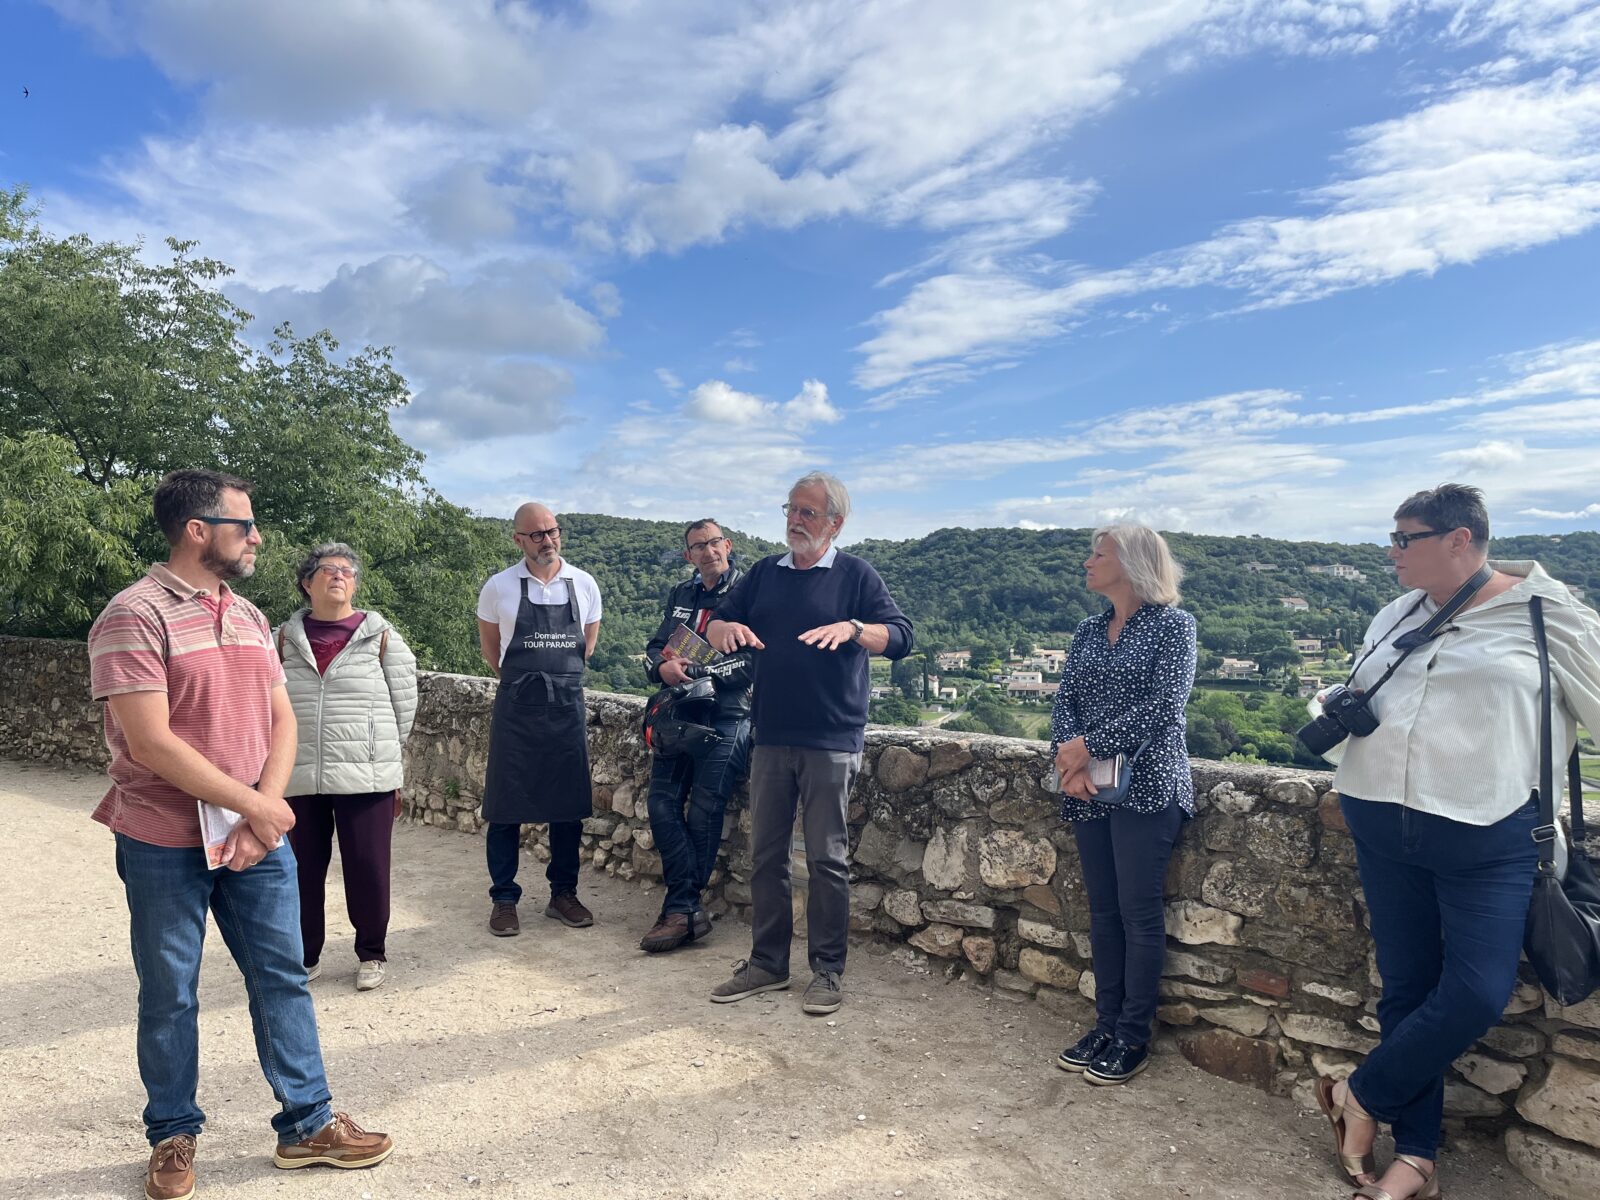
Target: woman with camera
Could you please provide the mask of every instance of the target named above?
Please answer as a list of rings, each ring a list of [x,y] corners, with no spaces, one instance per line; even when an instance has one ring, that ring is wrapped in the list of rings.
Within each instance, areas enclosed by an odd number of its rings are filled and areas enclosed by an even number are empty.
[[[1182,572],[1159,533],[1138,524],[1116,524],[1096,530],[1085,566],[1087,587],[1110,601],[1108,610],[1081,623],[1074,634],[1052,716],[1052,751],[1062,797],[1062,819],[1073,823],[1091,915],[1090,932],[1098,1020],[1093,1030],[1059,1055],[1057,1065],[1097,1085],[1123,1084],[1146,1067],[1166,946],[1162,883],[1182,822],[1194,812],[1193,788],[1185,739],[1185,709],[1196,670],[1196,627],[1193,615],[1176,607]]]
[[[298,746],[286,798],[297,819],[288,836],[298,864],[301,927],[308,978],[319,976],[325,935],[325,884],[336,830],[342,862],[347,911],[355,931],[358,991],[379,987],[386,975],[386,935],[390,912],[390,865],[392,826],[399,812],[403,746],[412,726],[417,702],[416,660],[399,633],[378,613],[353,608],[361,573],[355,551],[341,542],[315,547],[298,569],[297,585],[309,605],[292,615],[278,631],[277,643],[298,728]]]
[[[1552,674],[1552,735],[1560,760],[1572,749],[1576,719],[1600,729],[1600,619],[1532,561],[1488,563],[1489,524],[1480,490],[1447,483],[1409,497],[1396,511],[1389,555],[1406,594],[1383,609],[1369,626],[1353,678],[1300,735],[1313,750],[1341,749],[1335,784],[1354,845],[1384,992],[1377,1008],[1382,1041],[1347,1081],[1318,1080],[1318,1100],[1332,1125],[1340,1164],[1361,1197],[1386,1200],[1439,1196],[1436,1168],[1446,1068],[1499,1020],[1515,985],[1539,848],[1532,835],[1538,821],[1541,703],[1540,668],[1528,601],[1540,596]],[[1378,1178],[1372,1154],[1378,1121],[1391,1125],[1397,1154]]]

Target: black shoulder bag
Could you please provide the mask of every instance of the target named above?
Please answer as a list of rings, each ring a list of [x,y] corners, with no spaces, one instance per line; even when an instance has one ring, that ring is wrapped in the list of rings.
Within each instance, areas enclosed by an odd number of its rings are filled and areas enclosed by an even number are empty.
[[[1557,871],[1556,850],[1558,836],[1552,741],[1552,699],[1548,650],[1540,596],[1530,599],[1530,612],[1540,665],[1541,692],[1539,810],[1541,822],[1532,835],[1541,849],[1525,931],[1525,952],[1546,992],[1563,1005],[1579,1004],[1600,986],[1600,882],[1583,849],[1585,831],[1579,753],[1575,747],[1568,764],[1568,784],[1571,814],[1571,842],[1564,876]]]

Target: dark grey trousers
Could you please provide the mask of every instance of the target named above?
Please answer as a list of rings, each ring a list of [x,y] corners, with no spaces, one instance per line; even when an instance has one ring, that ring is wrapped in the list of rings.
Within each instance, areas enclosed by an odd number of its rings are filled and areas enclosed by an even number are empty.
[[[752,813],[752,860],[753,946],[749,957],[752,965],[779,975],[788,975],[793,923],[791,884],[791,841],[797,808],[801,815],[809,880],[807,909],[808,955],[811,970],[843,973],[847,950],[849,898],[847,809],[849,792],[862,764],[859,753],[796,747],[758,745],[754,748],[748,783]]]

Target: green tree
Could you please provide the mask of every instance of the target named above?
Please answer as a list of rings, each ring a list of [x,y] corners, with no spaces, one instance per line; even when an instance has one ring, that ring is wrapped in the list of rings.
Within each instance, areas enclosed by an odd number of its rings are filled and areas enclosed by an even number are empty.
[[[921,716],[919,707],[905,697],[897,695],[891,695],[870,701],[869,709],[869,720],[878,724],[901,726],[919,726]]]
[[[893,662],[890,669],[890,679],[908,701],[920,701],[924,699],[925,661],[922,655],[913,655]]]
[[[47,235],[21,189],[0,192],[0,435],[6,467],[0,489],[0,594],[6,630],[23,633],[81,635],[104,602],[149,562],[166,554],[148,507],[159,477],[177,467],[209,467],[251,478],[264,540],[258,573],[239,588],[278,621],[299,605],[292,570],[307,547],[324,540],[348,541],[366,560],[360,603],[387,611],[429,667],[482,672],[471,610],[481,581],[508,557],[496,532],[424,485],[421,455],[393,432],[389,415],[410,393],[385,350],[369,347],[345,356],[326,330],[299,339],[286,325],[258,352],[242,340],[249,317],[218,290],[230,268],[192,254],[193,243],[168,239],[166,262],[148,263],[140,246]]]
[[[0,435],[0,607],[0,630],[62,637],[80,633],[95,616],[100,596],[133,580],[140,571],[132,546],[141,510],[148,504],[146,491],[130,481],[118,481],[109,488],[99,488],[75,473],[75,448],[63,438],[50,434],[30,433],[18,438]]]

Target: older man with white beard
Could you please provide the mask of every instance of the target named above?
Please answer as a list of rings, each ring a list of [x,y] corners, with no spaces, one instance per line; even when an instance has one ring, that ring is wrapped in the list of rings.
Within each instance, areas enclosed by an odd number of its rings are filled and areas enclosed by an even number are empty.
[[[913,628],[870,563],[832,546],[850,512],[849,494],[837,478],[819,472],[805,475],[792,486],[786,506],[788,554],[759,560],[722,602],[706,637],[722,653],[755,649],[754,748],[751,766],[753,946],[748,959],[736,964],[732,977],[711,991],[712,1002],[727,1003],[787,987],[792,928],[790,842],[797,808],[801,811],[809,877],[807,912],[809,966],[814,976],[803,997],[803,1011],[817,1015],[835,1012],[841,1005],[849,913],[847,802],[860,767],[869,695],[868,659],[874,653],[898,660],[913,648]]]

